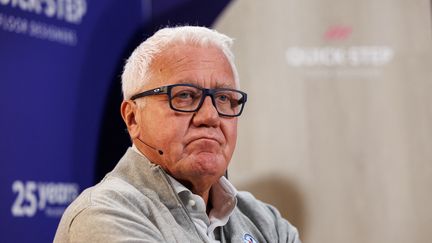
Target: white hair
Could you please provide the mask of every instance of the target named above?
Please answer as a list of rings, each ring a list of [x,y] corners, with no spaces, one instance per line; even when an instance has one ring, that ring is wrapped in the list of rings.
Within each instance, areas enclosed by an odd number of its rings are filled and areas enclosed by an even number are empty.
[[[234,63],[234,56],[231,50],[233,39],[214,30],[209,29],[205,27],[193,26],[180,26],[176,27],[169,27],[161,29],[138,46],[133,52],[126,62],[122,76],[122,88],[124,100],[130,99],[131,96],[141,91],[143,87],[149,80],[151,76],[151,71],[149,67],[156,56],[171,44],[178,43],[188,44],[188,43],[200,46],[207,46],[211,45],[220,49],[225,55],[231,67],[234,77],[235,84],[238,89],[240,85],[239,82],[238,72]]]

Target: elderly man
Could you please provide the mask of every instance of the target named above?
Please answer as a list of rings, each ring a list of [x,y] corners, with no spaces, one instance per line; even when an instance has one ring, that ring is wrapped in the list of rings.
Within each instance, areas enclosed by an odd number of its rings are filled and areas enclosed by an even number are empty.
[[[237,129],[237,119],[241,114],[247,99],[247,94],[239,90],[239,81],[231,50],[232,40],[224,35],[203,27],[184,26],[159,30],[136,49],[126,63],[122,77],[124,100],[121,106],[121,113],[133,143],[115,168],[98,184],[84,191],[68,208],[62,218],[54,242],[296,242],[300,242],[296,229],[280,216],[276,209],[259,201],[247,192],[238,192],[224,176],[236,145]]]

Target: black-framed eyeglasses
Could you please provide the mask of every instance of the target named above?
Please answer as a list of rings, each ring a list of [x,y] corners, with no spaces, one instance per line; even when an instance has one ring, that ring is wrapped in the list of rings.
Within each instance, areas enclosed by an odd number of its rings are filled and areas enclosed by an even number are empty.
[[[206,97],[210,95],[213,104],[219,115],[223,116],[232,117],[240,116],[247,100],[247,94],[238,90],[226,88],[221,88],[211,89],[201,88],[191,84],[174,84],[172,85],[164,86],[145,91],[132,96],[131,101],[142,97],[154,95],[167,94],[169,98],[169,104],[171,109],[181,112],[195,112],[200,109]]]

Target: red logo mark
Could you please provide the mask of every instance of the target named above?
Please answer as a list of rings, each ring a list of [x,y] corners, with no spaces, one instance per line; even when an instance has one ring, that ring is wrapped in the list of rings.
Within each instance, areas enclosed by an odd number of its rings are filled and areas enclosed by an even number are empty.
[[[324,38],[327,40],[342,40],[346,39],[350,36],[352,32],[352,28],[348,26],[330,26],[324,34]]]

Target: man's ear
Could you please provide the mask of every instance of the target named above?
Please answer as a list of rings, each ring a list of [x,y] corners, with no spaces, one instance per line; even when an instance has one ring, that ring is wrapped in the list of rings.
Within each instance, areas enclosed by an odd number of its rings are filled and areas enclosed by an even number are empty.
[[[131,139],[133,139],[139,136],[140,128],[139,130],[139,125],[136,119],[137,117],[137,111],[138,111],[136,103],[130,100],[124,100],[121,105],[120,110],[123,119],[130,135]]]

